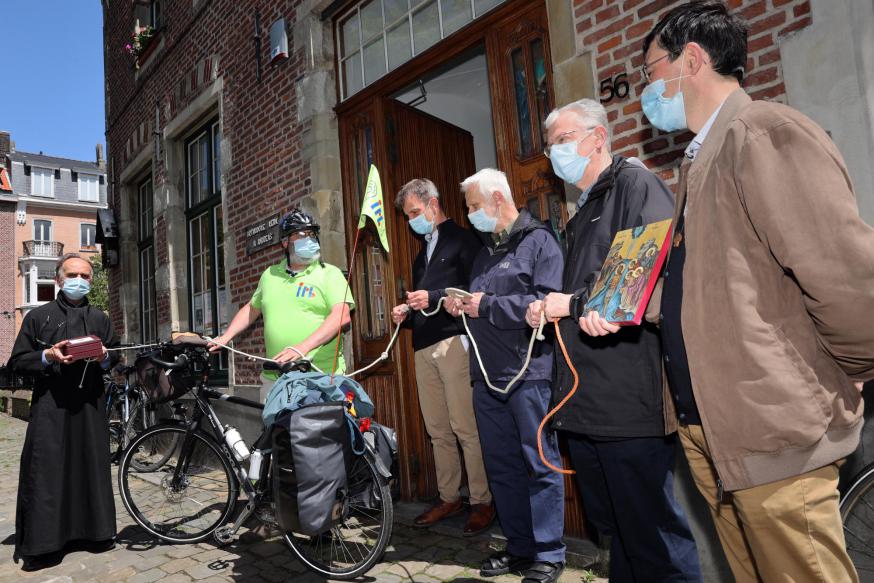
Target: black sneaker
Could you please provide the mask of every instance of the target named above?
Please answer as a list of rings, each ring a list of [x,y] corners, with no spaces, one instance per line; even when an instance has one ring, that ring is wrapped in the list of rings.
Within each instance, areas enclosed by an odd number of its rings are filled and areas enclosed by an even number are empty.
[[[564,563],[555,563],[544,561],[535,561],[523,574],[522,583],[556,583],[564,569]]]
[[[480,576],[485,577],[493,577],[503,575],[511,572],[520,573],[530,567],[533,559],[529,558],[515,556],[505,551],[499,551],[491,555],[482,562],[480,570]]]

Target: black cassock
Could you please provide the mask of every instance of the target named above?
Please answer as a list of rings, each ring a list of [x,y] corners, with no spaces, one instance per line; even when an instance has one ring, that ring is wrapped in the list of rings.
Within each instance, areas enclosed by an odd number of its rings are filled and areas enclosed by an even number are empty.
[[[66,365],[51,362],[47,368],[42,362],[42,351],[60,341],[90,334],[98,336],[106,347],[118,346],[118,340],[105,313],[88,305],[86,300],[74,307],[60,291],[56,300],[34,309],[25,316],[9,362],[16,371],[34,375],[36,380],[32,398],[31,416],[21,457],[16,519],[16,557],[42,554],[60,550],[71,540],[102,541],[116,536],[116,524],[109,451],[108,425],[105,413],[103,370],[99,362],[79,361]],[[117,361],[117,352],[111,352],[113,362]]]

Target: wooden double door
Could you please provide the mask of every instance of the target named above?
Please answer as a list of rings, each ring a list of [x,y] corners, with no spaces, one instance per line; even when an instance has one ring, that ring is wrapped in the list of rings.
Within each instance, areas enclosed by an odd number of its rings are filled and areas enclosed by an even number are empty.
[[[391,307],[404,301],[404,293],[412,288],[411,267],[423,243],[409,228],[403,214],[393,206],[395,194],[409,179],[427,177],[437,185],[445,212],[459,224],[470,228],[459,183],[478,170],[474,156],[474,137],[468,131],[392,99],[392,95],[450,58],[479,45],[486,53],[498,168],[507,173],[517,206],[525,206],[560,233],[567,216],[562,184],[551,172],[548,159],[542,154],[544,139],[542,121],[554,106],[545,5],[540,2],[513,0],[487,17],[470,25],[464,42],[443,41],[423,56],[338,106],[346,231],[349,250],[354,240],[369,166],[375,163],[381,174],[391,251],[385,254],[370,223],[361,234],[355,257],[348,257],[352,272],[352,286],[358,306],[353,317],[353,368],[367,365],[382,354],[395,328],[390,318]],[[417,395],[411,334],[402,330],[388,360],[361,381],[375,402],[378,421],[397,429],[400,448],[400,488],[404,499],[428,499],[438,495],[432,451],[425,429]],[[573,482],[566,480],[566,529],[569,534],[584,536],[582,513]]]

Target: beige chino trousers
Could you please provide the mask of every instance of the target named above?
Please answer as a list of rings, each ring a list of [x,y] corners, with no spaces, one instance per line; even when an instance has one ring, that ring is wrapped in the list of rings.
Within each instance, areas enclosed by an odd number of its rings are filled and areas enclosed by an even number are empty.
[[[419,401],[426,429],[433,448],[438,489],[441,500],[445,502],[454,502],[458,500],[462,474],[458,444],[460,444],[467,473],[471,504],[489,504],[492,500],[483,463],[478,431],[473,409],[472,388],[469,373],[469,357],[459,336],[454,336],[415,352],[414,359]]]
[[[696,485],[708,504],[721,544],[737,582],[798,583],[858,583],[859,578],[847,553],[838,503],[838,464],[834,463],[807,473],[775,482],[732,492],[725,497],[723,502],[717,502],[716,472],[711,460],[710,451],[700,424],[679,427],[679,435]]]

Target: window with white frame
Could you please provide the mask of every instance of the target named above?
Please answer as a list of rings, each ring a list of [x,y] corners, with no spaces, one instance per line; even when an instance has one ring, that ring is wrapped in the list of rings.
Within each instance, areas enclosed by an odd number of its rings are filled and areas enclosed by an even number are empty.
[[[99,202],[99,177],[96,175],[78,173],[78,200],[88,202]]]
[[[31,167],[31,194],[35,196],[54,197],[54,180],[55,172],[51,169]]]
[[[367,0],[361,2],[339,19],[336,28],[341,77],[341,96],[345,99],[458,30],[503,2],[505,0]]]
[[[52,221],[45,219],[33,219],[33,239],[38,242],[45,243],[51,242],[52,238]]]
[[[81,223],[80,226],[80,249],[82,250],[91,251],[96,250],[96,224]]]
[[[54,280],[54,269],[52,264],[41,262],[26,263],[23,268],[24,302],[25,305],[38,304],[54,300],[57,294],[57,287]]]

